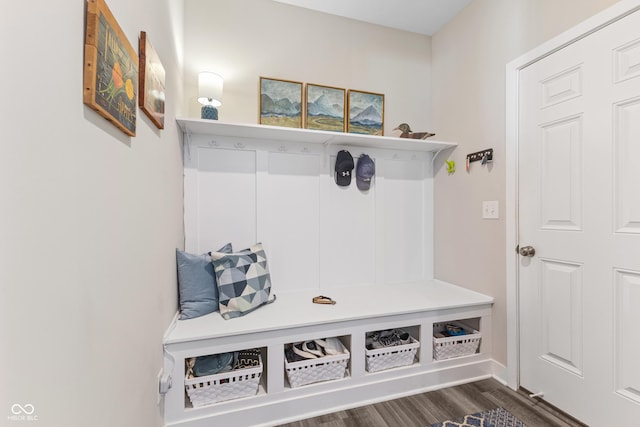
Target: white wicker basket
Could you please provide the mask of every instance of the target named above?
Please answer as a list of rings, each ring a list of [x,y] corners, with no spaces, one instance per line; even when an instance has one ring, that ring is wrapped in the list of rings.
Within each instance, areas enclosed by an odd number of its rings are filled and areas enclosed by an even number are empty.
[[[370,349],[365,349],[366,359],[366,368],[368,372],[374,372],[413,364],[416,353],[420,345],[420,343],[412,337],[410,337],[410,343],[408,344],[369,350]]]
[[[207,376],[191,378],[185,378],[185,388],[193,407],[198,407],[228,400],[255,395],[257,393],[263,368],[261,357],[259,366],[234,370],[222,373]]]
[[[434,360],[442,360],[475,354],[478,349],[481,339],[481,333],[459,322],[445,322],[441,323],[434,323],[433,328],[433,333],[444,331],[447,324],[451,324],[463,328],[467,334],[463,335],[440,338],[433,337],[433,356]]]
[[[289,362],[285,356],[285,368],[289,382],[292,387],[297,387],[317,382],[339,379],[345,377],[347,365],[350,355],[349,351],[341,344],[341,354],[294,362]]]

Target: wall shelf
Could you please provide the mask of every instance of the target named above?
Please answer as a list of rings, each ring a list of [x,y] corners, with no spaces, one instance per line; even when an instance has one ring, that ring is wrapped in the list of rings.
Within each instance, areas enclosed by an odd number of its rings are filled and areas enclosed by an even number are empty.
[[[228,123],[219,121],[188,118],[175,119],[184,134],[198,134],[216,136],[226,136],[282,142],[294,142],[333,145],[343,145],[408,151],[435,152],[458,145],[455,143],[432,140],[416,140],[396,137],[355,134],[281,127],[253,124]]]

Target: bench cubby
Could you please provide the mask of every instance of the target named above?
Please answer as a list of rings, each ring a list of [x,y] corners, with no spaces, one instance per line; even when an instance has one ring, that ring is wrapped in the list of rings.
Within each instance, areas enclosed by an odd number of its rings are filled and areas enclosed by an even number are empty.
[[[479,317],[470,319],[455,320],[444,322],[433,323],[433,356],[436,361],[462,357],[473,355],[480,351],[480,347],[482,344],[482,334],[479,327],[480,321]],[[446,331],[449,325],[455,328],[458,328],[465,331],[463,335],[443,335]]]
[[[343,342],[347,337],[338,338],[338,353],[334,355],[325,355],[321,357],[304,359],[305,360],[288,360],[287,355],[285,350],[285,365],[286,377],[289,387],[293,388],[326,381],[333,381],[348,378],[349,374],[350,352],[348,348]],[[317,345],[314,350],[320,348]],[[293,343],[286,345],[287,347]]]
[[[255,367],[239,369],[210,375],[190,378],[185,378],[185,388],[192,407],[200,407],[220,402],[252,396],[257,394],[261,381],[263,370],[262,361],[259,365]]]
[[[365,336],[365,351],[366,369],[368,373],[372,373],[384,370],[408,366],[418,362],[418,352],[420,345],[420,341],[414,337],[420,337],[420,325],[396,328],[395,329],[378,331],[369,331]],[[392,345],[384,346],[369,346],[367,338],[371,333],[376,334],[384,333],[386,331],[396,332],[398,339],[402,338],[402,335],[407,334],[406,342],[401,341]]]

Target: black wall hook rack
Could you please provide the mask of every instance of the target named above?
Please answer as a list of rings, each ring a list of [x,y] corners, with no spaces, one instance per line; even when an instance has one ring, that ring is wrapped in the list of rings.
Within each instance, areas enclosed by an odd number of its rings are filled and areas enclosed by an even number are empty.
[[[486,161],[492,161],[493,159],[493,149],[488,149],[484,150],[473,153],[467,155],[467,158],[469,162],[470,163],[483,160],[484,157],[486,157]]]
[[[484,165],[489,162],[493,162],[493,149],[492,148],[483,150],[473,153],[466,155],[466,168],[468,172],[470,163],[478,161],[482,161],[483,166]]]

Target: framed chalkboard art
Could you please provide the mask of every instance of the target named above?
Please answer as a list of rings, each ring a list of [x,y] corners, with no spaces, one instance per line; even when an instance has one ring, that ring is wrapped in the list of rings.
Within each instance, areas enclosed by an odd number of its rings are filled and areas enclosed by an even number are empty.
[[[87,7],[84,76],[84,103],[96,111],[126,134],[130,136],[135,136],[138,83],[138,56],[110,11],[104,0],[88,0]]]

